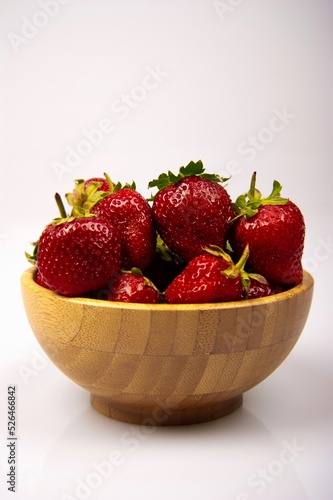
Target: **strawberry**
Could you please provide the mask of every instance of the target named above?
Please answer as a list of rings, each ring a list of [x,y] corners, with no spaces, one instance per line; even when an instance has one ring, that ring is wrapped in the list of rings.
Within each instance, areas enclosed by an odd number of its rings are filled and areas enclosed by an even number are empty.
[[[223,251],[218,247],[205,248],[206,253],[195,257],[177,277],[172,282],[167,288],[165,292],[165,298],[166,302],[171,304],[178,303],[202,303],[225,302],[242,300],[247,294],[250,284],[251,277],[265,282],[264,278],[258,275],[249,275],[243,270],[248,256],[248,247],[246,247],[243,254],[237,264],[234,264],[229,254]]]
[[[91,212],[103,215],[113,222],[118,227],[120,231],[122,241],[124,258],[123,265],[128,268],[137,267],[144,270],[151,261],[154,255],[155,248],[156,234],[153,222],[150,206],[143,196],[133,189],[127,188],[121,188],[94,206]]]
[[[116,274],[109,284],[109,289],[106,291],[102,290],[99,296],[103,299],[103,292],[105,300],[123,302],[155,304],[160,303],[160,294],[158,290],[150,280],[145,277],[139,269],[134,268],[130,271],[123,271]]]
[[[116,271],[120,269],[121,263],[121,241],[119,230],[108,220],[102,216],[90,215],[84,215],[76,217],[65,217],[66,213],[61,202],[62,207],[61,211],[62,217],[51,222],[43,231],[36,246],[36,258],[38,282],[43,286],[65,296],[80,296],[97,289],[106,286]],[[59,194],[57,199],[60,203]]]
[[[149,183],[149,187],[157,187],[159,190],[153,199],[152,211],[156,227],[158,232],[169,248],[187,262],[199,255],[205,253],[204,247],[211,245],[224,246],[226,240],[230,222],[234,216],[231,200],[225,188],[218,183],[226,181],[216,174],[206,174],[201,160],[196,163],[191,162],[185,167],[181,167],[177,176],[169,171],[168,174],[160,174],[158,178]]]
[[[268,282],[266,283],[261,281],[261,282],[255,279],[251,279],[249,288],[247,292],[247,299],[251,299],[263,297],[273,295],[276,293],[274,289]]]
[[[76,181],[76,186],[73,192],[66,195],[68,203],[73,207],[71,215],[75,215],[83,210],[93,214],[97,214],[106,218],[119,229],[122,242],[123,256],[122,266],[126,268],[137,267],[144,270],[153,258],[156,244],[156,235],[150,206],[147,201],[136,189],[135,184],[122,186],[118,183],[114,185],[107,174],[105,174],[108,181],[109,190],[103,193],[99,182]]]
[[[302,261],[305,233],[305,226],[303,216],[299,208],[291,201],[280,196],[282,187],[279,182],[274,181],[271,194],[266,198],[262,198],[261,193],[255,188],[256,172],[252,175],[250,191],[245,195],[238,196],[233,208],[237,214],[230,235],[230,243],[237,256],[243,252],[245,246],[249,244],[250,254],[247,264],[254,272],[264,275],[270,284],[290,288],[300,283],[303,276]]]

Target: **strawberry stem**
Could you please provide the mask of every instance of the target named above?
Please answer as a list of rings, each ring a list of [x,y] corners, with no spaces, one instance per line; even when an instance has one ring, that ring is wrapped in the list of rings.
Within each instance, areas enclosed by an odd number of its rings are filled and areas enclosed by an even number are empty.
[[[55,193],[55,200],[58,207],[61,218],[67,218],[68,216],[65,209],[61,196],[60,197],[59,193]]]
[[[252,174],[250,188],[248,195],[250,199],[254,199],[255,197],[255,192],[256,176],[256,172],[255,172]]]
[[[246,263],[249,256],[249,247],[248,243],[245,247],[243,252],[239,260],[235,266],[241,273],[244,270],[245,266]]]

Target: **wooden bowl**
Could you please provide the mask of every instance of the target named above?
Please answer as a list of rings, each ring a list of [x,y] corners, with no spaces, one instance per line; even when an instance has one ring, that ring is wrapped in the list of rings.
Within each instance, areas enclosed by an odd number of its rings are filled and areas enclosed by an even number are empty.
[[[96,410],[112,418],[136,424],[161,425],[191,424],[219,418],[236,410],[242,403],[242,395],[269,376],[289,354],[301,334],[309,313],[313,291],[313,278],[305,271],[303,282],[291,290],[269,297],[238,302],[192,305],[156,305],[130,304],[83,298],[66,298],[40,286],[35,281],[34,267],[22,273],[21,282],[25,310],[32,329],[42,348],[55,365],[73,381],[91,393],[91,403]]]

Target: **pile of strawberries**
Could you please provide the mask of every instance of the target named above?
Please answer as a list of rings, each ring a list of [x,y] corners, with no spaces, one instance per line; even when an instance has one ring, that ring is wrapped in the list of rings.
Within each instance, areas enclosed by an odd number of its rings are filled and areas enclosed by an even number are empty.
[[[38,284],[64,296],[78,296],[113,301],[148,303],[209,303],[251,299],[278,293],[298,285],[303,278],[302,261],[305,232],[304,219],[300,210],[291,200],[281,197],[281,185],[275,180],[271,194],[265,199],[256,188],[256,173],[253,174],[249,191],[241,195],[233,203],[223,184],[226,180],[215,174],[206,174],[202,161],[197,161],[180,168],[178,174],[164,173],[149,183],[148,188],[158,188],[157,193],[148,200],[137,191],[135,184],[129,185],[114,184],[108,175],[85,180],[76,180],[73,192],[65,195],[70,210],[68,214],[59,193],[55,196],[61,215],[47,225],[36,244],[32,255],[25,255],[37,268],[36,280]]]

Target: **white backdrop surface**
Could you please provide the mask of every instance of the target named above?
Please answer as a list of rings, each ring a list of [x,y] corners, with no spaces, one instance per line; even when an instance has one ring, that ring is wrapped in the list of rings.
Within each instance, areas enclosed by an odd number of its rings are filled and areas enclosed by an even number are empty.
[[[125,500],[176,499],[241,500],[261,498],[272,500],[333,500],[332,471],[332,329],[330,321],[333,239],[331,219],[332,165],[333,150],[332,45],[333,6],[329,0],[107,0],[2,0],[0,7],[0,250],[2,258],[0,369],[0,499],[14,498],[7,485],[8,460],[7,431],[7,386],[17,385],[17,422],[18,426],[16,500],[110,499]],[[227,188],[233,198],[247,190],[253,170],[257,171],[257,187],[267,195],[275,178],[283,184],[283,194],[299,205],[305,217],[307,232],[303,264],[315,277],[315,293],[310,316],[298,344],[283,365],[265,381],[245,395],[243,407],[234,414],[214,422],[189,427],[146,430],[104,418],[90,407],[88,394],[62,375],[43,353],[33,335],[23,310],[19,281],[21,273],[28,267],[23,254],[56,212],[53,194],[71,191],[74,180],[109,173],[115,181],[135,181],[142,194],[149,195],[148,181],[167,169],[173,170],[200,158],[208,171],[230,176]]]

